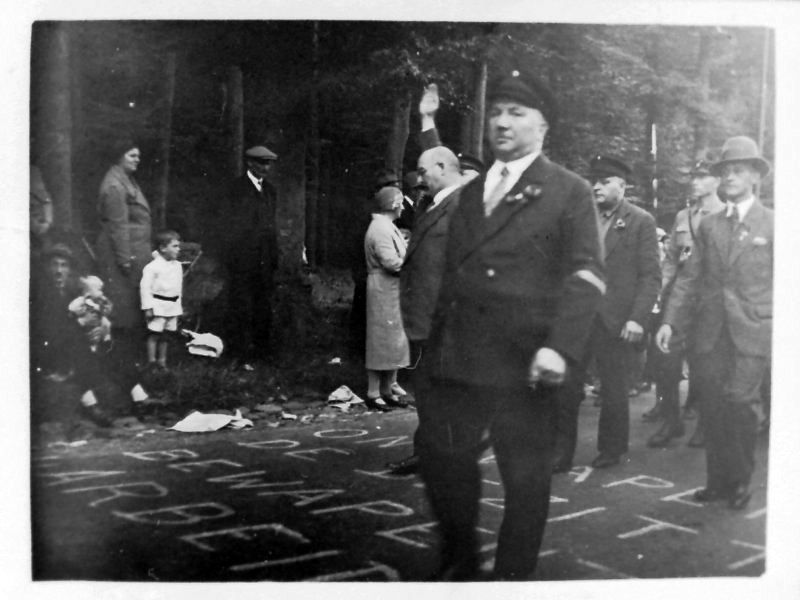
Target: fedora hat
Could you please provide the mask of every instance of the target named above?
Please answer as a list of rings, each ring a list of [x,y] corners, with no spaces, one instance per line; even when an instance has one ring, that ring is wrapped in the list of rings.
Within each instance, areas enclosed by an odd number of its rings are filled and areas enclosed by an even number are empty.
[[[721,151],[720,160],[712,165],[710,171],[712,175],[719,176],[722,168],[727,164],[737,162],[744,162],[752,165],[764,178],[770,171],[770,163],[760,156],[758,146],[754,140],[745,136],[737,136],[727,139],[724,144]]]

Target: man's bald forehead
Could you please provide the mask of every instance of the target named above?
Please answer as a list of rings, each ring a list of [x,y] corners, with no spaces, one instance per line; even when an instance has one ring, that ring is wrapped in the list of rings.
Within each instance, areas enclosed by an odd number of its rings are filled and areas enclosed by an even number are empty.
[[[458,166],[459,162],[458,158],[453,151],[444,146],[437,146],[427,150],[421,154],[419,161],[420,163],[429,161],[435,163],[440,162],[447,166]]]

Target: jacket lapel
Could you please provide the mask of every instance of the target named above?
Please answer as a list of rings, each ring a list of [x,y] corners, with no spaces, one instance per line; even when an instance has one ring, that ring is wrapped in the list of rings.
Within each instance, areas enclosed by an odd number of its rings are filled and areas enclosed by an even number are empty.
[[[763,207],[757,199],[750,208],[741,224],[738,225],[733,232],[730,242],[730,248],[728,256],[728,265],[732,266],[741,255],[745,248],[747,248],[752,242],[753,237],[762,233],[761,229],[764,213]]]
[[[484,215],[483,202],[483,184],[486,178],[481,178],[476,185],[470,187],[471,194],[466,205],[468,221],[471,230],[468,244],[459,258],[459,263],[464,261],[478,248],[495,236],[513,221],[514,216],[521,211],[528,209],[539,201],[539,197],[527,197],[510,201],[502,200],[488,218]],[[545,188],[552,170],[552,164],[544,155],[540,155],[522,174],[505,198],[512,198],[519,194],[529,186]]]
[[[452,200],[459,190],[455,189],[449,194],[435,207],[419,216],[414,228],[412,232],[406,255],[407,259],[419,245],[429,230],[447,213],[448,207]]]
[[[605,254],[606,259],[610,255],[620,240],[622,235],[615,225],[620,220],[627,224],[629,213],[629,203],[623,198],[620,202],[619,208],[612,217],[612,222],[609,227],[604,238]]]

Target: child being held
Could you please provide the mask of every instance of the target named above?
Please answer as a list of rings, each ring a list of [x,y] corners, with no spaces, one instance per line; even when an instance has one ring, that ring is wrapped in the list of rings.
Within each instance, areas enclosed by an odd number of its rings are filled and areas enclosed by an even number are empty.
[[[81,328],[89,331],[101,326],[102,334],[100,340],[90,345],[91,351],[96,353],[100,343],[111,341],[111,324],[108,318],[112,311],[114,304],[103,294],[103,281],[98,277],[90,275],[79,279],[81,288],[81,295],[71,301],[68,307],[70,314],[74,316]]]
[[[145,314],[149,334],[147,340],[148,364],[166,368],[168,340],[165,335],[166,331],[173,332],[177,331],[178,317],[182,315],[182,306],[181,301],[183,274],[182,265],[177,259],[180,252],[180,237],[177,232],[170,230],[158,232],[155,238],[157,249],[152,254],[153,260],[144,267],[140,287],[141,307]]]

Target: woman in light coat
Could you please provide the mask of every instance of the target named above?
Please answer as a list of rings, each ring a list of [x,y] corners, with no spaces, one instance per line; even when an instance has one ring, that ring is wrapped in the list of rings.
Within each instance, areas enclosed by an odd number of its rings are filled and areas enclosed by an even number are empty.
[[[406,252],[406,243],[394,223],[402,211],[403,196],[400,190],[394,187],[383,187],[374,195],[372,219],[365,236],[364,245],[367,268],[367,285],[366,318],[367,323],[366,346],[366,366],[368,378],[367,407],[387,412],[393,406],[406,406],[392,392],[392,387],[396,386],[397,370],[409,365],[409,349],[401,318],[399,292],[399,274]]]
[[[140,161],[140,151],[137,145],[129,140],[123,140],[116,147],[114,153],[115,161],[106,174],[100,186],[97,208],[101,226],[101,231],[97,244],[97,258],[106,286],[105,290],[114,305],[112,324],[115,330],[115,339],[124,345],[135,344],[144,333],[144,323],[139,300],[139,285],[143,268],[151,259],[151,213],[149,204],[134,177]]]

